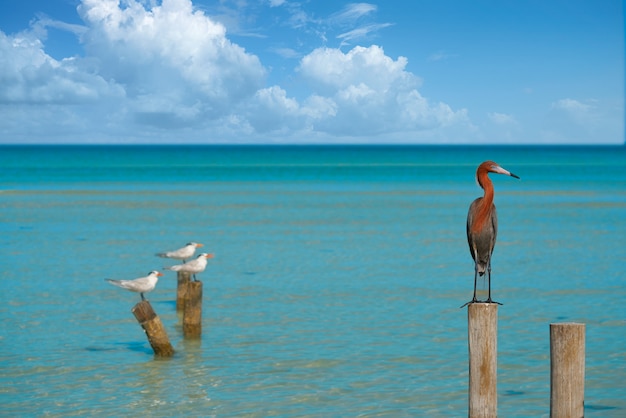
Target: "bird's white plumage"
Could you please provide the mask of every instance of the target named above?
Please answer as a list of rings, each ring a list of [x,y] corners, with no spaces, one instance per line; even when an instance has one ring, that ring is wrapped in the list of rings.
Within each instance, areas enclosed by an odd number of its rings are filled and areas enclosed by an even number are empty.
[[[184,272],[192,274],[200,273],[204,271],[207,265],[208,258],[212,258],[213,256],[212,254],[202,253],[195,259],[182,264],[163,268],[178,272]]]
[[[196,249],[203,246],[203,244],[194,242],[190,242],[183,247],[176,250],[161,253],[157,253],[157,256],[165,258],[169,258],[181,260],[186,260],[192,257],[195,253]]]
[[[116,286],[124,289],[142,294],[142,300],[143,298],[143,293],[151,292],[155,288],[158,281],[158,277],[163,275],[157,271],[151,271],[147,276],[138,278],[131,280],[124,280],[104,279],[112,284]]]

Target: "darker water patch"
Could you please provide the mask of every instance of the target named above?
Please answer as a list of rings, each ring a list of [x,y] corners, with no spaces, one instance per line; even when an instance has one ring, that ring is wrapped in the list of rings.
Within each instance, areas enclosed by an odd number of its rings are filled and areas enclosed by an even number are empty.
[[[94,352],[98,352],[113,351],[117,349],[110,347],[104,347],[88,346],[90,347],[85,347],[85,351]]]
[[[589,410],[598,411],[615,410],[619,409],[618,407],[605,405],[594,404],[586,405],[588,404],[584,405],[584,409]]]
[[[511,390],[508,390],[503,393],[504,396],[516,396],[523,395],[527,392]]]
[[[85,351],[92,352],[101,352],[118,351],[120,346],[130,351],[150,354],[154,352],[151,347],[144,342],[134,341],[136,342],[121,342],[113,343],[114,347],[108,346],[88,346],[84,348]]]
[[[123,346],[128,350],[130,351],[143,353],[148,354],[153,354],[154,352],[151,347],[144,342],[119,342],[114,345]]]

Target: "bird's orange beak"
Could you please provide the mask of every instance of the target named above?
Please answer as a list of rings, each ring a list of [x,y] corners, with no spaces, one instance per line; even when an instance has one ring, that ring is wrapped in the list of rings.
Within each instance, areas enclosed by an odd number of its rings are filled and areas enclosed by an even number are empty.
[[[159,277],[164,275],[162,274],[164,273],[159,272],[158,271],[156,275]]]
[[[214,258],[214,254],[207,254],[205,257],[208,259]]]
[[[199,243],[197,243],[197,247],[203,247],[203,244]]]

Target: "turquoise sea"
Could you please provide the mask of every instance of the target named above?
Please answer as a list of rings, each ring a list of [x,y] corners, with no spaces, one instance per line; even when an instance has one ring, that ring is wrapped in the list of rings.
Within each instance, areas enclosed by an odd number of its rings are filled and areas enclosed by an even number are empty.
[[[585,417],[626,417],[626,147],[434,147],[370,146],[1,146],[0,151],[0,295],[0,416],[314,417],[467,417],[468,391],[467,311],[458,308],[472,296],[473,266],[465,236],[465,219],[470,202],[482,194],[474,179],[477,164],[490,158],[522,178],[493,175],[499,219],[499,234],[492,265],[493,297],[499,302],[498,341],[498,410],[501,417],[548,417],[550,380],[549,323],[581,322],[586,324]],[[177,354],[169,359],[155,359],[146,337],[130,311],[140,296],[109,285],[104,278],[131,279],[171,264],[153,254],[181,246],[195,240],[215,255],[204,274],[203,334],[201,340],[183,340],[180,315],[175,310],[176,274],[167,270],[152,293],[146,294],[165,327]]]

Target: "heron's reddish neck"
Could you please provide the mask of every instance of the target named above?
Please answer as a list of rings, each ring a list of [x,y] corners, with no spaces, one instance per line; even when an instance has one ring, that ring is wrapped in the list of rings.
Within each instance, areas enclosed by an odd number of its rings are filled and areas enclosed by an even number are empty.
[[[483,227],[491,215],[491,211],[494,198],[494,191],[493,184],[488,176],[488,171],[484,169],[479,169],[477,173],[478,184],[484,189],[484,195],[480,203],[478,213],[475,219],[472,228],[473,232],[479,232]]]

